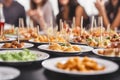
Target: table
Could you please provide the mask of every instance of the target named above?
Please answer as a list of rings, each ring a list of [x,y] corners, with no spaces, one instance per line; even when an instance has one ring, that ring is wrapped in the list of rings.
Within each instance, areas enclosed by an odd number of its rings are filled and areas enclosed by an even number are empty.
[[[41,66],[41,62],[36,62],[38,63],[33,63],[26,66],[22,66],[16,67],[16,68],[20,69],[21,73],[21,75],[17,78],[13,80],[120,80],[120,68],[117,72],[113,73],[104,75],[90,76],[77,76],[62,74],[50,71],[45,69]],[[96,57],[100,58],[101,57],[94,55],[91,51],[90,53],[86,53],[79,55],[81,56],[85,56]],[[120,66],[119,61],[117,61],[116,60],[116,64],[117,62]],[[51,58],[55,57],[57,56],[53,56],[52,54]],[[36,48],[32,50],[37,50]],[[4,66],[2,65],[0,64],[0,66]]]

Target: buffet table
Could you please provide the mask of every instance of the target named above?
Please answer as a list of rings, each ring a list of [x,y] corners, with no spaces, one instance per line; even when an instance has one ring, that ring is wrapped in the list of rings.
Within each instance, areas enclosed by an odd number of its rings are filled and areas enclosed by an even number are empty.
[[[119,70],[116,72],[111,74],[94,76],[77,76],[62,74],[50,71],[45,69],[41,66],[41,62],[36,62],[38,63],[33,63],[25,66],[21,66],[17,67],[19,66],[15,67],[17,68],[21,71],[21,75],[17,78],[13,80],[120,80],[120,70]],[[82,56],[86,56],[95,57],[99,58],[99,57],[95,55],[91,52],[90,53],[86,53],[79,55]],[[50,58],[57,57],[53,55],[52,54]],[[37,50],[37,48],[33,49],[32,47],[32,50]],[[119,61],[117,62],[116,60],[115,62],[119,63]],[[2,63],[1,66],[3,66]]]

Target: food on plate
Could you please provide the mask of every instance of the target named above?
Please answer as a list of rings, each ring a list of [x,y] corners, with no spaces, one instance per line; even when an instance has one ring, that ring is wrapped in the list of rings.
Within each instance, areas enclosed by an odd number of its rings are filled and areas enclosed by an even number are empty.
[[[98,50],[98,54],[106,56],[116,57],[120,57],[120,49],[118,48],[112,48],[110,49]]]
[[[106,48],[110,43],[110,40],[105,38],[103,38],[101,42],[100,38],[89,38],[86,40],[88,45],[94,47]]]
[[[3,48],[23,48],[24,46],[24,42],[17,43],[19,42],[17,41],[13,41],[10,43],[4,43],[2,47]]]
[[[101,71],[105,69],[105,66],[99,65],[95,60],[88,58],[90,57],[85,57],[82,59],[81,59],[78,57],[71,57],[73,58],[69,58],[65,63],[59,62],[56,64],[56,67],[63,70],[72,71],[85,72],[90,72],[97,71]]]
[[[36,60],[37,56],[36,54],[32,53],[27,49],[22,50],[24,51],[14,52],[16,51],[11,52],[13,51],[8,51],[8,52],[0,54],[0,61],[31,61]]]
[[[106,47],[107,49],[112,48],[119,48],[120,50],[120,42],[114,42],[112,43]]]
[[[65,42],[67,41],[63,38],[59,36],[56,37],[52,36],[40,35],[38,37],[33,40],[36,42],[62,42],[60,43]]]
[[[57,51],[70,52],[81,51],[81,48],[77,45],[72,45],[68,43],[62,43],[60,44],[56,43],[52,43],[49,45],[49,49]]]
[[[110,37],[111,42],[120,42],[120,35],[119,34],[115,34]]]
[[[1,41],[10,40],[4,36],[3,35],[0,39],[0,41]]]
[[[13,28],[5,30],[4,29],[4,34],[15,34],[15,29]]]

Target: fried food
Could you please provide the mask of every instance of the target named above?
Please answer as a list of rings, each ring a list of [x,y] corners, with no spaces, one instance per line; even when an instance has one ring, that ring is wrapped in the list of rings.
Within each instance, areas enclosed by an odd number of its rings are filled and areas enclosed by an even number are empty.
[[[52,43],[49,47],[49,49],[57,51],[70,52],[81,51],[81,48],[80,47],[76,45],[72,45],[68,43],[64,43],[60,44],[56,43]]]
[[[23,48],[24,47],[24,43],[22,42],[18,43],[17,41],[14,41],[10,43],[3,43],[5,44],[1,47],[4,48]]]
[[[81,59],[78,57],[71,57],[73,58],[69,58],[65,63],[58,62],[56,65],[56,67],[63,70],[72,71],[85,72],[99,71],[101,71],[105,69],[105,66],[103,66],[99,65],[96,61],[89,58],[90,57],[85,57],[82,59]]]

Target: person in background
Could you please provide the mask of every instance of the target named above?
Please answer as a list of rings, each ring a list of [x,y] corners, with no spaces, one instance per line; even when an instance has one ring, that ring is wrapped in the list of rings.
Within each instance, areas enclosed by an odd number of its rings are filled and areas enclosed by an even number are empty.
[[[54,17],[52,7],[49,1],[47,0],[31,0],[31,7],[29,11],[27,13],[29,17],[30,15],[30,17],[33,21],[35,26],[38,25],[40,26],[40,30],[44,30],[46,27],[47,25],[49,27],[52,19],[52,23],[54,23]]]
[[[60,19],[61,19],[66,22],[70,25],[71,25],[73,17],[75,17],[76,22],[76,26],[80,26],[81,22],[81,18],[83,15],[84,21],[82,22],[84,22],[83,26],[86,27],[87,25],[88,23],[89,25],[89,19],[83,8],[84,7],[82,7],[78,4],[77,0],[58,0],[59,13],[58,13],[57,18],[57,22],[58,26],[59,24]]]
[[[104,25],[106,28],[110,23],[111,27],[110,25],[111,29],[115,29],[117,28],[120,29],[120,0],[109,0],[109,2],[105,4],[104,5],[104,0],[97,0],[95,4],[95,5],[99,12],[99,16],[102,16],[103,17]]]
[[[24,7],[16,1],[12,0],[0,0],[1,3],[3,3],[3,11],[5,19],[5,23],[17,26],[19,26],[19,18],[23,18],[24,22],[24,25],[26,25],[26,15]]]

